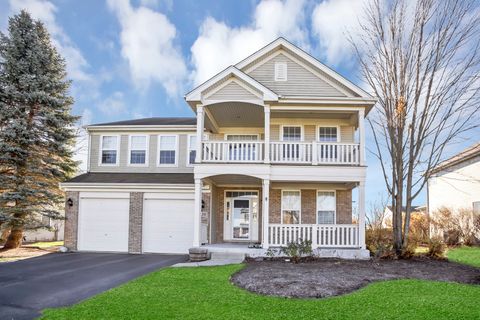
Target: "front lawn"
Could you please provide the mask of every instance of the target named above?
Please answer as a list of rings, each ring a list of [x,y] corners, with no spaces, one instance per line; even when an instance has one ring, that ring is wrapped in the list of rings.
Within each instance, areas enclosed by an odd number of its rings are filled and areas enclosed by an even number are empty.
[[[229,279],[232,274],[241,269],[243,265],[231,265],[219,267],[187,268],[169,268],[152,273],[94,297],[71,307],[45,310],[43,319],[234,319],[286,319],[290,318],[349,319],[480,319],[480,286],[441,282],[414,280],[399,280],[374,283],[360,290],[348,295],[325,299],[289,299],[256,295],[236,287],[230,283]]]
[[[480,247],[469,247],[463,246],[465,247],[460,247],[449,250],[447,254],[449,260],[469,265],[477,267],[480,267]]]

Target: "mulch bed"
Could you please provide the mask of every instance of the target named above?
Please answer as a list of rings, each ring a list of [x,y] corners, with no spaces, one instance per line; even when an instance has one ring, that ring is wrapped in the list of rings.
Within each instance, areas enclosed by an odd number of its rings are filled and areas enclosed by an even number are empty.
[[[321,298],[345,294],[359,289],[375,281],[402,279],[419,279],[455,282],[480,285],[480,269],[473,267],[443,260],[437,260],[416,258],[409,260],[351,260],[321,259],[310,262],[296,264],[277,261],[248,262],[246,267],[232,276],[232,282],[238,286],[250,291],[261,294],[286,297]]]

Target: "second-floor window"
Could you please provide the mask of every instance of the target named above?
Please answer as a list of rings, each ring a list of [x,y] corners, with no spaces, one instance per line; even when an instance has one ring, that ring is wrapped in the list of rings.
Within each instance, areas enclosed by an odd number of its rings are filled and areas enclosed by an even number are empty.
[[[197,136],[191,135],[187,138],[189,139],[188,142],[188,164],[191,165],[195,163],[196,155],[196,137]]]
[[[282,191],[282,200],[281,198],[282,213],[281,222],[284,224],[300,224],[301,200],[301,195],[300,191],[296,190],[294,191]]]
[[[162,135],[158,137],[159,141],[158,146],[159,144],[159,165],[168,165],[172,166],[177,164],[177,136],[173,135]]]
[[[338,140],[338,132],[337,127],[319,127],[319,137],[318,137],[320,142],[337,142]]]
[[[128,138],[130,139],[129,144],[129,159],[130,159],[129,163],[132,165],[146,165],[148,160],[147,158],[148,138],[146,135],[133,135]]]
[[[119,137],[117,136],[102,136],[101,139],[101,164],[106,165],[114,165],[118,164],[118,143]]]

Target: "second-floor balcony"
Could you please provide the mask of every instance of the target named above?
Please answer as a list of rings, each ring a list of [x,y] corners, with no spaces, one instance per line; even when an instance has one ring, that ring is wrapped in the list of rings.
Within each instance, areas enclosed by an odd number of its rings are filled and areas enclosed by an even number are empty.
[[[202,141],[202,150],[201,161],[207,163],[263,163],[321,165],[360,165],[360,145],[357,143],[337,143],[289,141],[278,141],[267,144],[263,141]]]

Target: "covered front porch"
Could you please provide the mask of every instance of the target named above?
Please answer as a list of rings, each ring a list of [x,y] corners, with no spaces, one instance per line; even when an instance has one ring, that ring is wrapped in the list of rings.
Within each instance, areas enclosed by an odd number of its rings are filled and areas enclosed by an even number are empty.
[[[313,249],[332,250],[357,250],[365,249],[365,237],[364,210],[360,211],[363,184],[353,182],[343,183],[273,181],[245,175],[223,174],[202,179],[200,183],[202,194],[201,235],[198,245],[208,246],[210,250],[242,250],[251,255],[262,252],[258,248],[265,249],[286,246],[289,242],[311,241]]]

